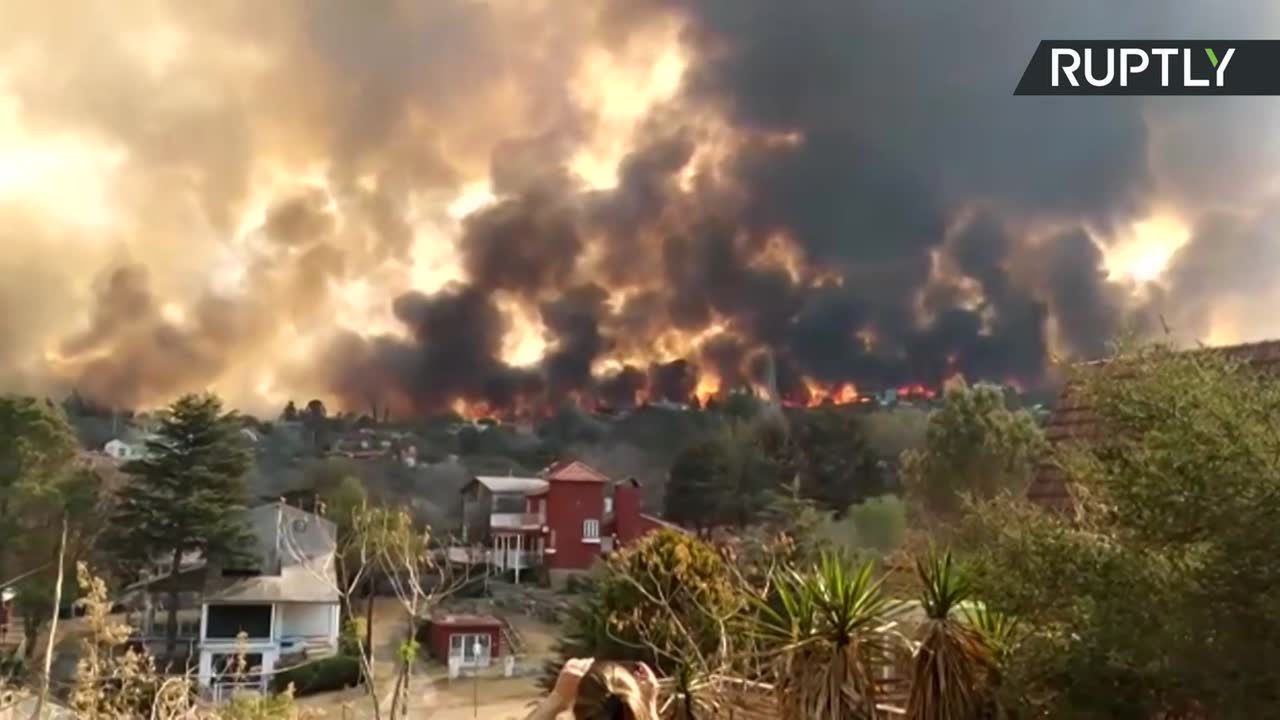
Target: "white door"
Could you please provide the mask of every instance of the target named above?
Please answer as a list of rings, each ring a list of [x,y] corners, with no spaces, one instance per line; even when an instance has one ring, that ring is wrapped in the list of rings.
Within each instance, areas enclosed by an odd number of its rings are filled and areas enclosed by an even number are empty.
[[[490,664],[491,652],[491,636],[487,634],[455,633],[450,636],[450,649],[449,653],[451,661],[457,659],[463,667],[486,667]]]

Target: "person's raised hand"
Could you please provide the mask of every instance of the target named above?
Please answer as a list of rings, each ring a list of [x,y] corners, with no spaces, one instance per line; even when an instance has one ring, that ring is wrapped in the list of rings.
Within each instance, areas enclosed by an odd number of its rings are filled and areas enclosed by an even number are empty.
[[[559,707],[563,709],[570,707],[576,698],[579,685],[583,676],[587,673],[594,662],[594,658],[575,658],[567,661],[562,668],[557,678],[552,694],[558,701]]]
[[[651,711],[656,713],[656,709],[658,692],[658,679],[652,669],[645,662],[640,662],[635,665],[635,676],[638,684],[642,692],[645,703],[649,706]]]

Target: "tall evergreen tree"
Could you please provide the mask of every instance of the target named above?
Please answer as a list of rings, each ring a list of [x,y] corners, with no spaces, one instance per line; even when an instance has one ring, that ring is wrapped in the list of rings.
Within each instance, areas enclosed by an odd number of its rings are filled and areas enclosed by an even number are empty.
[[[11,567],[10,562],[21,566],[20,557],[28,548],[18,541],[27,538],[32,529],[26,504],[29,499],[45,497],[68,475],[76,454],[76,440],[63,412],[48,401],[16,395],[0,395],[0,582],[4,582],[10,570],[22,570],[26,567]]]
[[[679,524],[702,531],[721,522],[719,510],[725,493],[729,461],[722,444],[715,437],[691,445],[679,454],[670,470],[665,492],[665,517]]]
[[[234,413],[223,413],[221,401],[214,395],[187,395],[174,402],[163,415],[156,436],[147,442],[146,457],[129,462],[122,468],[130,479],[120,491],[113,524],[117,531],[117,546],[125,560],[148,561],[163,558],[170,566],[169,611],[166,626],[167,653],[173,655],[177,637],[178,575],[183,554],[199,551],[209,560],[224,560],[239,556],[252,542],[245,524],[246,496],[245,475],[251,465],[251,455],[242,443]]]

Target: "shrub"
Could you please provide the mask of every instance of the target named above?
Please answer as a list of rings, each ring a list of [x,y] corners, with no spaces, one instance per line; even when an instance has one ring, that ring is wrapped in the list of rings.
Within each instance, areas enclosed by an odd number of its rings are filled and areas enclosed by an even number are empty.
[[[339,654],[346,656],[357,657],[361,655],[361,644],[367,633],[367,626],[365,618],[359,617],[351,617],[344,623],[339,642]]]
[[[361,683],[360,662],[358,658],[340,655],[332,657],[319,659],[276,674],[272,681],[272,691],[281,692],[293,684],[295,697],[356,686]]]

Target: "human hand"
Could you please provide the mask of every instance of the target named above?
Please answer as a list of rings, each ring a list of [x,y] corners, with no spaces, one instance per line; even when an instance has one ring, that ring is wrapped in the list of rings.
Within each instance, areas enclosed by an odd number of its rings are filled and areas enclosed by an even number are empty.
[[[575,658],[567,661],[562,668],[558,676],[551,694],[556,700],[561,711],[571,706],[576,696],[581,679],[587,673],[594,662],[594,658]]]
[[[656,675],[650,667],[645,662],[637,662],[634,668],[634,674],[638,684],[643,694],[643,698],[645,703],[656,716],[656,710],[658,690],[658,681]]]

